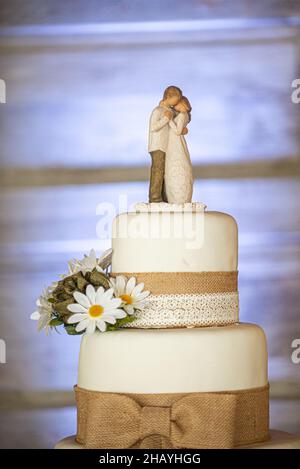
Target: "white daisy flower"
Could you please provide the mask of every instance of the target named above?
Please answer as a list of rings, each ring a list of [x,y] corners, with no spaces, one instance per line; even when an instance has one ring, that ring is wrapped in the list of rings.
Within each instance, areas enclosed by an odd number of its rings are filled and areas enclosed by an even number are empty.
[[[84,255],[84,258],[81,260],[73,259],[68,262],[69,270],[68,275],[72,275],[81,271],[84,274],[92,271],[95,269],[100,272],[104,272],[104,270],[111,264],[112,250],[113,249],[109,249],[104,252],[100,258],[96,258],[96,253],[94,249],[92,249],[88,255]]]
[[[143,291],[144,287],[144,283],[140,283],[136,285],[136,277],[131,277],[128,281],[125,276],[117,275],[116,278],[110,278],[110,281],[115,293],[115,297],[122,299],[122,306],[125,311],[130,315],[134,314],[135,309],[140,309],[143,307],[144,301],[149,295],[151,293],[148,291]]]
[[[54,289],[56,288],[57,284],[55,281],[52,285],[44,289],[40,297],[36,300],[37,310],[31,314],[30,319],[38,321],[38,331],[40,331],[45,328],[47,333],[48,331],[50,322],[52,318],[52,307],[51,303],[47,300],[49,299]]]
[[[105,332],[107,324],[115,324],[117,319],[121,319],[127,316],[126,315],[125,311],[119,308],[122,303],[121,299],[112,297],[114,293],[113,288],[111,288],[105,291],[101,285],[96,291],[92,285],[88,285],[86,289],[86,294],[78,292],[74,292],[73,295],[77,303],[68,305],[68,310],[74,313],[67,321],[71,324],[78,323],[75,329],[79,332],[86,330],[87,334],[92,334],[98,328],[101,332]]]

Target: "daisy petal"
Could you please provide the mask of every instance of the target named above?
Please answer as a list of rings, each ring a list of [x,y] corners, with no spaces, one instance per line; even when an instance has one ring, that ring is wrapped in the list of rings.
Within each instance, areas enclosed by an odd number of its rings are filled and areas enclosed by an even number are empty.
[[[101,332],[105,332],[106,330],[106,323],[104,321],[100,320],[98,320],[97,323],[97,327]]]
[[[122,300],[119,298],[114,298],[110,300],[103,301],[102,304],[105,308],[106,309],[113,309],[117,308],[122,304]]]
[[[30,316],[30,319],[33,320],[39,320],[41,316],[41,315],[39,311],[37,311],[33,312]]]
[[[146,307],[147,302],[144,300],[140,300],[142,301],[137,301],[132,303],[133,308],[136,310],[140,310],[144,309],[145,305]]]
[[[38,324],[38,331],[40,331],[46,328],[49,324],[49,319],[45,317],[43,319],[42,317]]]
[[[132,291],[134,288],[136,284],[136,280],[135,277],[131,277],[128,281],[126,287],[125,293],[129,295],[131,295]]]
[[[143,300],[150,295],[150,291],[145,291],[141,293],[140,293],[136,299],[135,297],[135,302],[138,302]]]
[[[110,324],[114,324],[116,323],[116,319],[115,317],[111,315],[106,315],[106,314],[102,316],[103,321],[104,321]]]
[[[73,293],[74,299],[75,297],[76,302],[85,307],[88,308],[91,306],[90,302],[87,296],[80,292],[77,292],[77,291]]]
[[[87,313],[87,308],[86,308],[81,305],[77,303],[75,303],[68,305],[67,308],[70,311],[76,313]]]
[[[144,283],[141,283],[137,285],[133,288],[132,292],[132,296],[134,297],[137,296],[141,293],[144,288]]]
[[[106,311],[105,314],[106,315],[112,316],[112,315],[117,318],[125,317],[126,315],[125,311],[123,309],[119,309],[119,308],[117,309],[111,309]]]
[[[116,277],[116,289],[117,295],[123,295],[125,293],[126,283],[126,278],[124,276],[120,275]]]
[[[89,284],[86,289],[86,295],[88,298],[92,306],[95,302],[96,293],[95,290],[93,286]]]
[[[130,315],[134,314],[134,307],[131,305],[125,305],[125,307],[124,308],[128,315]]]
[[[101,301],[111,300],[112,297],[114,293],[114,289],[112,288],[109,289],[104,292],[106,293],[103,293],[103,300]]]
[[[118,310],[115,310],[114,314],[115,318],[120,319],[121,319],[125,317],[126,317],[126,313],[125,311],[121,309],[116,309]]]
[[[91,261],[96,263],[96,253],[95,249],[92,248],[90,251],[89,255],[85,257],[89,257],[91,260]]]
[[[101,304],[99,303],[101,300],[102,296],[104,293],[104,289],[101,285],[97,290],[96,292],[95,301],[96,304]]]
[[[75,329],[77,332],[81,332],[87,328],[89,321],[88,317],[87,319],[85,319],[81,321],[76,325]]]
[[[83,314],[77,313],[79,314],[75,314],[69,317],[67,321],[70,325],[71,324],[79,322],[87,318],[88,316],[87,314]]]
[[[96,326],[96,322],[94,321],[89,321],[86,329],[87,334],[93,334],[95,332]]]

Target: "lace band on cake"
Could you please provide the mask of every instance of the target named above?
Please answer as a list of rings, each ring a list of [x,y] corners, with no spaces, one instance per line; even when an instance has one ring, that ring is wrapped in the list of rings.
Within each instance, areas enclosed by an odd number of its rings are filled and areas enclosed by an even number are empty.
[[[235,323],[239,321],[238,294],[235,292],[224,293],[183,295],[149,295],[142,310],[135,313],[136,318],[134,322],[123,326],[127,328],[158,328],[189,327],[223,325]]]
[[[217,272],[145,272],[135,273],[131,272],[111,273],[111,276],[122,275],[128,278],[135,276],[137,283],[145,283],[145,289],[150,291],[152,295],[169,294],[198,294],[214,293],[237,292],[238,288],[238,271],[224,272],[219,271]]]
[[[200,202],[180,203],[170,203],[162,202],[158,203],[157,202],[153,203],[139,203],[135,204],[135,211],[138,212],[154,213],[157,212],[204,212],[206,205]]]
[[[135,312],[135,319],[132,323],[124,324],[125,328],[162,328],[185,327],[195,327],[234,324],[239,321],[238,287],[237,282],[238,272],[151,272],[131,273],[133,272],[111,273],[112,278],[121,275],[127,278],[135,277],[137,284],[143,283],[145,289],[151,293],[146,299],[141,310]]]

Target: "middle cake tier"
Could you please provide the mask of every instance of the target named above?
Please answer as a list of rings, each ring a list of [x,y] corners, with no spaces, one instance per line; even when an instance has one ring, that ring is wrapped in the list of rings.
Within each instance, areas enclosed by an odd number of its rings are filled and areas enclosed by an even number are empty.
[[[268,381],[267,370],[267,349],[266,340],[263,330],[256,324],[240,324],[218,327],[153,330],[122,330],[83,336],[81,344],[78,379],[78,387],[88,390],[105,392],[132,393],[178,393],[227,391],[259,388],[267,386]]]

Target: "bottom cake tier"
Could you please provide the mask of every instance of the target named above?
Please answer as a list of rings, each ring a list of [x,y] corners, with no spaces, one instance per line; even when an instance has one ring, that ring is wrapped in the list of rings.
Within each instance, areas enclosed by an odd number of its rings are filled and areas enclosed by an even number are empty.
[[[186,329],[152,330],[122,330],[101,334],[85,335],[82,340],[80,354],[78,384],[75,389],[78,413],[77,434],[76,441],[87,448],[229,448],[266,441],[269,436],[269,405],[266,340],[263,330],[259,326],[248,324],[235,324],[230,326]]]

